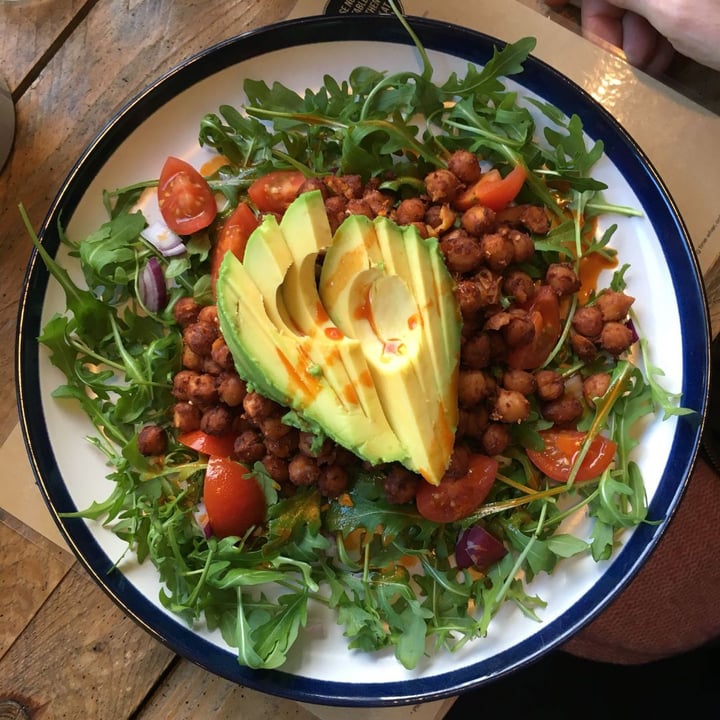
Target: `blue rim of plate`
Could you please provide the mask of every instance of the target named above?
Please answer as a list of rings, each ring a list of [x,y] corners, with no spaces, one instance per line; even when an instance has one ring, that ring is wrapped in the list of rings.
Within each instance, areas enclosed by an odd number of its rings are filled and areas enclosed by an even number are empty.
[[[609,569],[577,603],[535,635],[491,658],[439,675],[390,683],[332,682],[298,676],[278,670],[251,670],[238,664],[234,654],[213,645],[162,612],[119,573],[107,574],[112,563],[81,519],[59,519],[59,514],[75,508],[56,463],[43,416],[39,379],[38,337],[48,274],[35,252],[30,259],[19,310],[16,343],[17,401],[26,448],[40,489],[57,525],[91,576],[130,617],[178,654],[222,677],[262,692],[302,702],[343,706],[385,707],[437,700],[466,692],[526,666],[563,643],[601,611],[629,583],[655,547],[677,507],[698,453],[709,388],[710,334],[707,304],[697,259],[680,215],[663,183],[639,147],[610,114],[579,86],[545,63],[531,56],[522,75],[512,78],[569,115],[578,113],[590,138],[603,138],[607,155],[633,187],[652,225],[658,229],[668,266],[673,268],[673,280],[683,326],[683,367],[694,370],[682,380],[683,405],[699,409],[697,418],[680,417],[668,462],[650,506],[651,516],[666,518],[661,524],[639,526]],[[234,64],[279,49],[331,41],[375,41],[411,46],[410,38],[395,17],[358,15],[333,17],[310,17],[278,23],[220,42],[172,69],[126,104],[89,145],[68,176],[54,200],[39,234],[51,255],[59,246],[58,222],[67,223],[91,181],[117,146],[147,117],[184,89]],[[505,43],[482,33],[445,22],[411,17],[407,18],[426,49],[443,52],[483,66]]]

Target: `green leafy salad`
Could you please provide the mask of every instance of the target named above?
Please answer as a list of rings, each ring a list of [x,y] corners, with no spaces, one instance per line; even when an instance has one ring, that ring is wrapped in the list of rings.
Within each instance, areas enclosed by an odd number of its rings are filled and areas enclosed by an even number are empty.
[[[574,555],[610,559],[625,531],[648,520],[645,486],[632,456],[643,422],[687,412],[659,382],[626,288],[627,268],[610,245],[617,226],[598,233],[598,219],[607,214],[638,215],[634,209],[609,205],[591,171],[603,154],[603,142],[586,143],[581,119],[507,89],[501,78],[520,74],[535,41],[527,38],[496,51],[486,64],[436,82],[427,54],[405,19],[399,16],[421,57],[421,69],[390,74],[359,66],[342,82],[326,75],[317,89],[298,92],[277,83],[246,79],[244,107],[223,106],[202,118],[198,142],[217,153],[217,162],[199,169],[171,157],[157,179],[104,193],[108,221],[85,238],[60,237],[87,283],[80,288],[34,237],[37,251],[66,294],[67,311],[51,317],[39,339],[67,380],[53,396],[77,402],[98,430],[89,440],[107,460],[112,495],[70,515],[100,521],[127,544],[129,552],[158,570],[161,604],[191,625],[202,621],[237,651],[239,664],[252,668],[279,668],[306,633],[312,603],[329,606],[353,651],[390,650],[408,670],[432,653],[451,652],[487,635],[496,612],[508,602],[540,624],[545,602],[533,593],[533,580]],[[288,227],[283,214],[308,191],[307,203],[326,207],[318,234],[395,233],[392,246],[448,262],[434,270],[451,289],[442,321],[449,351],[441,360],[449,381],[437,385],[450,435],[439,478],[397,455],[376,462],[304,411],[301,391],[291,394],[255,371],[239,341],[218,333],[234,321],[230,294],[247,248]],[[588,517],[588,537],[570,535],[562,521],[578,512]],[[140,208],[156,194],[163,221],[151,223]],[[321,362],[307,368],[306,384],[327,374]],[[596,268],[613,271],[608,287],[596,287]],[[204,356],[197,335],[208,326],[215,327]],[[411,428],[423,420],[409,406],[402,421]],[[385,259],[368,270],[374,282],[389,266]],[[274,310],[281,319],[294,310],[289,302]],[[317,275],[326,250],[318,245]]]

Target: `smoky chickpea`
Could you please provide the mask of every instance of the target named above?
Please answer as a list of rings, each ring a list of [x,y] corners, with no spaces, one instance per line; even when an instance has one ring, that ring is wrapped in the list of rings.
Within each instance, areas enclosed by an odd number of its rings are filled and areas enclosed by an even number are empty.
[[[542,369],[535,372],[536,390],[538,397],[543,401],[553,401],[559,399],[565,393],[565,384],[563,376],[554,370]]]
[[[618,322],[625,319],[634,301],[634,298],[622,292],[607,289],[598,295],[596,302],[597,308],[601,311],[604,322]]]
[[[384,493],[389,503],[397,505],[406,504],[412,502],[415,498],[419,484],[423,481],[417,474],[413,473],[402,466],[398,464],[393,464],[390,468],[384,480]]]
[[[226,434],[231,431],[233,422],[233,416],[230,410],[225,406],[220,404],[216,404],[203,411],[200,422],[200,430],[208,434],[217,436]]]
[[[395,202],[393,196],[376,189],[372,189],[364,193],[362,198],[371,210],[374,216],[383,217],[389,217]]]
[[[173,384],[172,393],[175,398],[179,400],[187,400],[189,396],[188,389],[191,379],[197,375],[197,371],[186,369],[184,369],[177,372],[173,378]]]
[[[261,462],[264,466],[270,478],[279,484],[286,484],[289,480],[289,462],[285,459],[271,454],[267,454],[262,458]]]
[[[289,428],[287,432],[276,437],[271,437],[265,436],[265,443],[268,453],[284,458],[290,458],[297,451],[299,439],[297,430],[293,428]]]
[[[346,469],[337,464],[333,464],[321,469],[317,484],[321,495],[330,498],[336,498],[348,489],[349,483],[349,477]]]
[[[594,406],[596,398],[602,398],[605,394],[610,386],[611,380],[611,375],[606,372],[599,372],[591,375],[584,379],[583,384],[583,396],[588,405]]]
[[[599,342],[602,348],[614,356],[618,356],[627,350],[633,344],[633,331],[623,323],[613,321],[605,323],[600,334]]]
[[[499,305],[502,295],[502,275],[486,267],[481,267],[473,276],[473,280],[477,285],[481,294],[481,299],[483,307]]]
[[[258,424],[264,420],[276,414],[276,404],[271,400],[261,395],[255,391],[252,391],[247,393],[243,399],[243,409],[248,419]]]
[[[441,169],[430,172],[425,178],[425,184],[427,192],[432,202],[437,203],[452,203],[461,188],[461,183],[457,176],[449,170],[444,169]]]
[[[562,426],[572,425],[578,421],[582,415],[583,411],[583,406],[579,399],[573,395],[566,393],[558,399],[549,401],[543,404],[541,408],[541,413],[543,417],[557,425]]]
[[[599,336],[604,323],[602,312],[598,306],[584,306],[577,309],[572,320],[572,327],[578,333],[589,338],[594,338]]]
[[[506,343],[509,348],[515,348],[524,346],[532,342],[535,337],[535,326],[531,318],[525,313],[521,313],[516,315],[511,315],[508,322],[502,329],[502,333]]]
[[[505,451],[510,443],[510,433],[507,425],[496,422],[491,422],[485,429],[480,440],[481,447],[484,453],[490,456],[499,455]]]
[[[484,234],[480,241],[481,252],[484,263],[492,270],[501,272],[514,262],[515,250],[512,241],[505,235],[501,233],[495,232]]]
[[[398,205],[395,211],[395,221],[401,225],[407,225],[415,223],[424,222],[425,216],[427,209],[427,205],[419,196],[402,200]]]
[[[229,348],[226,343],[225,339],[221,336],[219,336],[212,342],[210,354],[213,361],[223,371],[233,370],[235,366],[233,358]]]
[[[183,328],[192,323],[196,322],[201,308],[193,297],[180,297],[173,307],[173,315],[175,322]]]
[[[482,286],[476,281],[471,279],[457,281],[455,289],[455,295],[462,317],[466,323],[470,320],[487,305],[486,296],[483,292]]]
[[[505,389],[520,392],[523,396],[528,396],[534,393],[537,388],[537,381],[534,375],[528,371],[520,369],[508,369],[503,373],[502,380],[502,385]]]
[[[354,174],[348,174],[346,175],[331,175],[325,176],[325,181],[330,191],[334,194],[342,197],[348,200],[362,197],[363,191],[363,184],[360,175]]]
[[[241,407],[245,396],[247,393],[247,386],[237,373],[233,371],[221,372],[218,376],[216,384],[219,400],[229,407],[236,408]]]
[[[451,478],[456,479],[467,475],[470,467],[471,452],[468,446],[463,443],[456,443],[450,458],[449,464],[444,475],[445,478]]]
[[[579,333],[573,331],[570,334],[570,342],[574,353],[582,360],[586,362],[591,362],[597,355],[598,349],[594,342],[589,338]]]
[[[483,401],[494,393],[497,386],[495,381],[489,373],[481,370],[461,370],[458,377],[458,402],[461,407],[471,407]]]
[[[218,328],[215,324],[199,320],[186,326],[183,331],[183,342],[192,352],[201,357],[212,355],[211,354],[213,342],[218,338]]]
[[[298,453],[288,462],[288,473],[289,481],[294,485],[298,487],[304,487],[316,485],[320,477],[321,471],[315,459],[302,453]]]
[[[236,458],[247,465],[251,465],[262,460],[267,453],[261,434],[256,429],[248,429],[238,434],[234,441],[233,451]]]
[[[361,198],[352,198],[347,202],[346,209],[347,215],[361,215],[373,220],[375,214],[368,202]]]
[[[571,264],[566,262],[554,263],[549,266],[545,278],[547,283],[559,297],[568,296],[576,292],[580,289],[580,281],[578,276]]]
[[[218,392],[215,377],[206,373],[196,373],[189,379],[187,387],[187,396],[190,401],[199,406],[207,406],[218,402]]]
[[[216,305],[206,305],[201,308],[198,315],[198,322],[201,322],[209,324],[217,328],[219,327],[219,321],[217,307]]]
[[[198,354],[186,345],[184,345],[182,351],[181,357],[183,366],[185,369],[197,371],[202,371],[204,363],[204,359],[203,356]]]
[[[175,404],[172,409],[173,425],[179,433],[185,433],[197,430],[199,429],[202,416],[202,411],[198,407],[187,401],[182,401]]]
[[[490,365],[491,357],[491,341],[488,332],[471,333],[470,337],[464,340],[461,346],[461,361],[464,366],[469,369],[482,369],[486,368]]]
[[[457,150],[450,156],[447,166],[448,170],[463,183],[467,185],[474,183],[480,178],[482,171],[478,157],[471,152],[466,150]]]
[[[479,268],[483,260],[483,251],[479,242],[466,231],[460,228],[451,231],[443,236],[440,242],[440,249],[445,259],[448,269],[453,273],[465,274],[470,273]]]
[[[505,275],[503,279],[503,291],[505,295],[513,298],[516,303],[524,304],[531,300],[535,294],[535,284],[533,279],[526,272],[519,270],[512,270]]]
[[[490,415],[490,419],[496,421],[509,424],[520,423],[528,418],[530,409],[530,405],[526,396],[517,390],[508,390],[504,388],[499,388]]]
[[[463,213],[461,225],[464,230],[475,237],[480,237],[489,232],[493,227],[495,223],[495,212],[490,208],[480,205],[475,205]]]
[[[514,229],[509,232],[508,236],[513,248],[513,262],[517,264],[525,263],[531,260],[535,252],[535,243],[531,236],[524,232]]]
[[[151,424],[143,427],[138,434],[137,442],[139,452],[144,456],[156,456],[164,454],[167,450],[168,442],[167,434],[165,430],[161,425]]]

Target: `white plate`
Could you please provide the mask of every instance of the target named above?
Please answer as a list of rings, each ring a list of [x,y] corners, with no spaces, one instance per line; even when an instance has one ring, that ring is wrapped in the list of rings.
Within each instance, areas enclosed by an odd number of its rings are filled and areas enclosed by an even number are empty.
[[[405,670],[389,652],[371,656],[349,651],[332,617],[321,617],[281,671],[252,671],[237,664],[234,651],[200,628],[192,630],[162,609],[157,600],[159,586],[154,567],[123,560],[120,572],[106,573],[125,550],[122,541],[96,523],[59,519],[58,514],[104,499],[111,491],[104,462],[83,439],[92,430],[81,413],[49,396],[63,379],[34,340],[52,313],[65,307],[63,294],[34,255],[30,264],[19,318],[17,352],[20,409],[26,442],[40,487],[64,535],[95,579],[128,614],[177,652],[221,676],[265,692],[314,703],[378,706],[431,700],[453,695],[508,673],[536,659],[563,642],[597,614],[628,583],[656,545],[679,501],[698,450],[701,422],[685,418],[653,422],[646,430],[637,456],[650,498],[650,517],[660,521],[626,533],[622,548],[610,562],[597,564],[589,558],[563,562],[553,576],[537,576],[531,590],[548,602],[540,623],[527,619],[508,602],[491,624],[489,636],[453,654],[440,653],[421,662],[414,671]],[[71,238],[81,238],[105,221],[101,192],[155,176],[167,155],[179,155],[199,166],[203,158],[197,140],[200,118],[223,104],[241,105],[243,78],[277,80],[300,91],[319,84],[326,71],[343,80],[356,65],[369,64],[380,70],[416,68],[417,54],[395,18],[362,16],[289,21],[224,42],[193,58],[149,87],[108,124],[79,160],[57,196],[42,230],[44,245],[53,253],[58,249],[57,222],[61,217]],[[665,389],[682,394],[682,404],[704,414],[708,387],[709,335],[706,305],[696,260],[683,225],[663,185],[641,151],[614,120],[582,90],[548,66],[531,58],[516,83],[521,93],[534,94],[569,114],[578,113],[590,138],[604,140],[607,154],[593,174],[608,184],[607,200],[644,209],[644,218],[611,218],[620,225],[613,244],[632,269],[626,276],[643,331],[652,345],[651,360],[665,370]],[[454,70],[464,73],[467,60],[483,65],[499,42],[467,29],[415,18],[413,24],[429,54],[439,80]]]

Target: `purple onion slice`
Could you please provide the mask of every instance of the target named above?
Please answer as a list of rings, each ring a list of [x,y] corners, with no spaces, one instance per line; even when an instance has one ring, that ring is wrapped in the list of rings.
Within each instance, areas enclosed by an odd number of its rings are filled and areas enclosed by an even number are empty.
[[[461,569],[472,567],[481,570],[488,568],[507,554],[507,549],[497,538],[480,525],[474,525],[464,530],[459,536],[455,550],[457,567]]]

